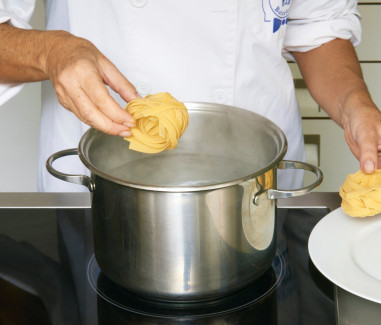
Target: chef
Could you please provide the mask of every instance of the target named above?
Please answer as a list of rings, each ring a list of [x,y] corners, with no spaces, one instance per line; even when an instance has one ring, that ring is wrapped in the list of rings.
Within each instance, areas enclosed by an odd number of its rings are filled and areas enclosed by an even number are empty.
[[[164,0],[124,0],[102,1],[46,0],[47,31],[29,30],[28,21],[34,9],[34,1],[12,1],[0,0],[0,35],[1,39],[0,58],[0,104],[15,95],[25,82],[42,81],[42,107],[39,164],[39,191],[88,191],[85,187],[61,181],[48,174],[45,168],[45,161],[53,152],[77,146],[80,138],[89,126],[116,136],[127,136],[134,125],[134,119],[122,109],[132,99],[152,93],[167,91],[180,101],[201,101],[228,104],[254,111],[272,120],[285,132],[289,146],[286,159],[299,160],[304,159],[301,121],[290,72],[285,57],[298,63],[311,93],[318,102],[344,130],[350,148],[359,160],[363,171],[370,172],[381,166],[377,154],[381,137],[381,115],[367,92],[352,44],[357,46],[361,37],[361,29],[355,0],[239,0],[188,1]],[[68,166],[67,161],[57,161],[57,169],[71,173],[85,173],[85,168],[78,159]],[[300,179],[281,174],[280,188],[300,185]]]
[[[213,102],[237,106],[259,113],[276,123],[285,133],[288,143],[287,159],[303,161],[304,157],[301,120],[291,75],[286,58],[297,62],[309,89],[315,99],[344,130],[349,147],[360,162],[361,170],[369,173],[381,167],[378,153],[381,149],[381,114],[369,96],[353,47],[360,43],[361,35],[360,19],[355,0],[136,0],[45,0],[47,31],[31,30],[28,21],[34,9],[34,1],[0,0],[0,105],[16,94],[25,82],[42,81],[42,109],[40,135],[39,174],[39,191],[88,191],[85,187],[61,181],[46,173],[45,161],[51,154],[63,149],[77,147],[81,136],[90,126],[116,136],[128,136],[136,121],[122,108],[134,98],[157,92],[170,92],[177,100]],[[77,159],[70,163],[57,161],[57,169],[68,173],[81,174],[86,173],[84,165]],[[279,182],[279,188],[300,187],[301,178],[283,174]],[[62,218],[60,227],[70,229],[69,221]]]

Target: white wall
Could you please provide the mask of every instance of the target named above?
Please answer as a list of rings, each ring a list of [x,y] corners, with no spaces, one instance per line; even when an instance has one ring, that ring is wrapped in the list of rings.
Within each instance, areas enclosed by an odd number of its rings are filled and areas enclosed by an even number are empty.
[[[37,164],[38,142],[38,136],[40,112],[40,83],[33,83],[25,86],[21,92],[15,97],[0,107],[0,192],[32,192],[37,191]],[[44,13],[44,8],[42,0],[37,0],[37,6],[33,17],[31,23],[34,28],[40,29],[44,29],[45,22]]]

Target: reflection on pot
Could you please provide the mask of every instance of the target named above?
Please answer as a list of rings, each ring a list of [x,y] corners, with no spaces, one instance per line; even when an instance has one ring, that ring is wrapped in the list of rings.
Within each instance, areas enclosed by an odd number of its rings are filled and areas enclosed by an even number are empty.
[[[274,245],[275,217],[275,201],[265,199],[256,204],[253,201],[256,194],[271,188],[276,188],[274,173],[273,168],[265,173],[257,177],[254,181],[241,183],[241,185],[244,189],[244,194],[242,200],[242,224],[245,237],[252,247],[261,251],[269,249],[270,245]]]

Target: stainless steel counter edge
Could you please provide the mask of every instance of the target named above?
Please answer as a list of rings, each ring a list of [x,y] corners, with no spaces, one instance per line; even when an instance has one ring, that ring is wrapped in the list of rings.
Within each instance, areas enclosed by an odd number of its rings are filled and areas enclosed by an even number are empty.
[[[81,208],[86,209],[91,207],[91,194],[83,192],[79,193],[46,193],[30,192],[26,193],[18,192],[12,193],[2,192],[0,195],[0,208],[23,208],[27,209],[36,208],[42,209],[46,208],[69,209],[76,209]],[[341,199],[337,192],[313,192],[299,197],[283,199],[279,199],[277,202],[278,208],[327,208],[333,210],[340,207]]]
[[[278,208],[327,208],[331,211],[335,210],[341,206],[341,198],[338,192],[312,192],[305,195],[297,197],[284,199],[279,199],[277,202]]]

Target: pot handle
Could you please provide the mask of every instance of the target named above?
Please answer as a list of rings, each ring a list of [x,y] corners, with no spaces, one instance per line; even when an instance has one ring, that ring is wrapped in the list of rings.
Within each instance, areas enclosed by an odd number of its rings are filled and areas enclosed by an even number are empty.
[[[262,190],[255,194],[253,200],[253,204],[258,205],[259,203],[259,197],[266,193],[267,199],[278,199],[294,197],[301,196],[306,194],[310,192],[321,184],[323,180],[323,174],[320,168],[310,164],[298,161],[282,160],[277,167],[279,169],[302,169],[313,172],[317,178],[312,184],[302,188],[293,190],[288,190],[266,189]]]
[[[92,193],[95,189],[95,185],[88,176],[84,175],[76,174],[68,174],[57,171],[53,166],[53,162],[58,159],[67,156],[74,155],[78,155],[78,148],[71,148],[73,149],[68,149],[57,152],[51,155],[48,159],[46,163],[46,167],[49,173],[59,179],[76,184],[86,186]]]

